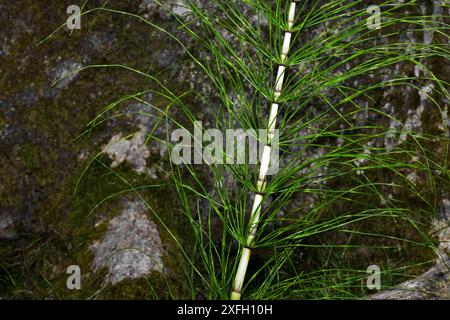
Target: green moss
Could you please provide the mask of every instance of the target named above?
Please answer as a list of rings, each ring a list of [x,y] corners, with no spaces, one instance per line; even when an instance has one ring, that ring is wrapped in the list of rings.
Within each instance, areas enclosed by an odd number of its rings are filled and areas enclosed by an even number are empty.
[[[81,154],[95,155],[113,132],[127,131],[128,127],[124,122],[102,125],[90,135],[76,141],[73,140],[106,104],[124,95],[150,88],[154,85],[141,77],[118,69],[96,69],[80,73],[70,85],[59,92],[49,88],[53,68],[65,60],[95,64],[122,63],[166,77],[149,58],[154,54],[154,45],[141,45],[156,42],[161,44],[161,50],[170,45],[167,41],[159,41],[160,35],[146,25],[128,17],[104,13],[96,15],[92,29],[75,32],[69,37],[66,31],[59,32],[49,42],[39,46],[32,46],[49,34],[66,19],[65,10],[50,12],[45,5],[28,0],[21,4],[9,3],[6,8],[9,16],[33,26],[33,33],[17,31],[16,38],[7,56],[2,57],[2,72],[16,76],[0,78],[0,100],[12,103],[17,112],[9,111],[8,119],[4,107],[0,112],[0,125],[7,123],[23,130],[22,141],[11,141],[11,145],[3,145],[12,152],[0,159],[0,173],[6,192],[0,204],[20,213],[29,202],[29,219],[18,241],[3,241],[0,245],[0,296],[21,298],[90,298],[102,289],[105,270],[96,273],[90,272],[92,257],[90,246],[93,241],[101,238],[106,230],[106,222],[94,227],[100,216],[107,221],[121,210],[121,196],[137,196],[131,192],[105,202],[89,215],[92,209],[105,198],[129,187],[112,172],[96,161],[81,181],[76,196],[73,192],[78,179],[87,164],[79,159]],[[180,210],[173,207],[175,194],[169,189],[151,189],[139,191],[179,239],[190,239]],[[168,232],[160,225],[159,230],[168,255],[163,258],[169,270],[173,288],[184,287],[180,263],[171,262],[174,258],[181,260],[177,248]],[[132,280],[100,293],[102,298],[119,298],[121,290],[136,298],[152,298],[150,287],[139,280]],[[114,32],[116,40],[114,45],[102,48],[101,52],[86,52],[87,38],[96,32]],[[68,290],[65,283],[67,276],[64,271],[71,264],[80,265],[82,272],[82,290]],[[148,177],[136,175],[128,166],[121,166],[116,172],[136,187],[148,184]],[[15,104],[15,95],[30,87],[39,95],[39,101],[30,105]],[[115,8],[137,12],[137,4],[120,3]],[[160,275],[150,275],[147,280],[158,279],[156,288],[163,288]],[[1,30],[8,30],[9,20],[0,19]],[[85,17],[83,23],[90,26],[95,17]],[[36,199],[28,199],[32,187],[36,190]],[[109,164],[109,159],[101,156],[100,161]],[[154,103],[162,104],[161,98],[155,97]],[[89,9],[100,3],[88,2]],[[166,290],[155,294],[164,298]],[[182,290],[176,289],[174,295],[182,295]],[[153,214],[148,217],[158,222]]]
[[[26,204],[33,208],[29,210],[31,228],[25,228],[20,240],[3,241],[0,245],[0,297],[85,299],[95,297],[106,299],[161,299],[189,297],[188,285],[183,270],[183,259],[173,238],[161,223],[165,223],[188,252],[195,241],[177,199],[176,191],[169,187],[140,189],[139,193],[157,214],[149,212],[149,218],[156,222],[167,254],[163,259],[168,270],[166,274],[153,273],[144,279],[126,280],[118,284],[104,288],[105,269],[95,273],[91,271],[92,254],[90,247],[93,241],[101,239],[106,231],[108,220],[120,212],[122,197],[137,198],[135,191],[120,195],[105,202],[91,213],[95,206],[110,195],[129,188],[117,174],[136,187],[148,185],[148,177],[134,173],[130,167],[122,165],[113,172],[98,162],[94,162],[78,186],[78,194],[72,195],[78,179],[87,163],[79,159],[80,154],[95,155],[113,133],[129,130],[127,124],[103,124],[89,136],[73,141],[104,105],[126,94],[157,87],[146,79],[118,69],[105,69],[87,70],[79,74],[71,84],[53,96],[44,97],[49,88],[52,68],[64,60],[95,64],[122,63],[158,76],[164,82],[172,82],[174,91],[183,91],[183,84],[174,83],[174,65],[163,71],[151,58],[156,50],[173,49],[166,37],[129,17],[107,14],[97,14],[92,29],[75,32],[69,37],[66,31],[59,32],[47,43],[38,47],[33,45],[50,33],[66,19],[65,9],[56,14],[48,12],[47,4],[27,0],[22,3],[11,2],[7,5],[10,16],[33,26],[34,33],[21,32],[6,57],[2,57],[2,73],[16,76],[0,78],[0,100],[12,101],[17,93],[31,87],[36,91],[40,98],[36,105],[13,105],[18,111],[7,119],[5,110],[0,110],[0,127],[7,123],[20,128],[31,136],[23,134],[20,148],[14,148],[14,141],[4,147],[9,153],[0,159],[0,175],[8,195],[2,197],[2,205],[10,207],[16,212],[26,211]],[[377,250],[364,254],[356,250],[347,254],[334,257],[336,265],[365,267],[370,264],[382,264],[388,256],[389,268],[393,268],[406,261],[413,262],[429,261],[434,254],[430,247],[414,247],[403,243],[396,249]],[[419,240],[413,228],[405,223],[393,224],[389,221],[378,219],[368,224],[360,224],[356,228]],[[95,53],[80,50],[93,32],[114,32],[118,44]],[[80,265],[82,272],[82,290],[67,290],[65,268],[72,264]],[[396,197],[417,211],[428,212],[422,219],[428,220],[433,213],[409,194],[399,192]],[[418,265],[402,275],[393,275],[388,281],[393,284],[412,274],[420,274],[429,265]],[[436,113],[424,113],[424,132],[435,134]],[[338,234],[331,234],[319,239],[322,243],[339,240],[343,243],[356,244],[359,237],[353,237],[352,242]],[[325,250],[307,257],[311,270],[327,255]],[[137,12],[137,3],[121,2],[117,8]],[[399,93],[391,97],[393,105],[404,108],[404,97]],[[9,30],[11,21],[0,19],[0,30]],[[162,107],[167,102],[155,95],[153,103]],[[41,195],[35,199],[29,199],[32,187]],[[435,141],[430,141],[425,145],[433,151]],[[103,156],[98,159],[108,165],[111,161]],[[88,3],[90,9],[101,3],[93,1]],[[90,25],[94,18],[85,18],[83,23]],[[394,241],[385,241],[385,247],[398,243]],[[303,257],[297,264],[303,267],[306,263]],[[429,190],[430,186],[424,183],[423,190]],[[105,222],[95,226],[101,217]],[[345,207],[337,207],[336,211],[344,211]],[[417,97],[413,97],[411,103],[417,103]],[[436,195],[429,192],[429,200]],[[169,26],[168,22],[158,21]]]
[[[173,283],[173,279],[168,278],[158,273],[154,273],[144,278],[134,279],[126,279],[114,285],[111,285],[102,290],[98,297],[101,299],[123,299],[127,300],[134,299],[145,299],[154,300],[183,298],[183,294],[177,286]]]

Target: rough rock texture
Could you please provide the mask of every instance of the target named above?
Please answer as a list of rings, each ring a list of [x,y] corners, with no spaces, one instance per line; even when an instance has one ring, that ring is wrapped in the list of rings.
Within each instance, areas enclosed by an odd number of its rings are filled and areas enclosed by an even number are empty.
[[[70,33],[64,27],[51,41],[39,46],[35,45],[67,19],[66,8],[74,1],[0,1],[0,288],[0,295],[4,297],[37,298],[52,296],[58,298],[88,298],[100,289],[105,279],[96,280],[94,272],[83,274],[83,293],[67,292],[65,285],[65,268],[72,264],[81,264],[82,270],[107,268],[108,274],[107,283],[123,283],[125,279],[143,276],[152,271],[161,272],[165,269],[163,259],[167,238],[147,216],[146,209],[140,202],[128,201],[122,211],[122,202],[112,201],[111,208],[119,210],[106,216],[106,231],[95,225],[96,220],[87,213],[107,197],[129,187],[98,162],[88,163],[102,149],[106,155],[99,160],[118,171],[122,177],[133,185],[143,185],[161,178],[166,183],[163,172],[156,167],[167,165],[167,147],[153,138],[146,142],[148,133],[163,140],[168,129],[157,109],[166,110],[167,102],[156,96],[145,96],[142,101],[129,101],[116,107],[117,113],[125,113],[125,117],[111,117],[87,137],[74,140],[105,105],[134,92],[158,88],[152,81],[117,68],[79,69],[89,65],[124,64],[156,76],[177,93],[193,90],[199,94],[199,101],[194,101],[196,115],[207,129],[215,124],[210,110],[218,106],[206,77],[191,63],[187,62],[185,52],[165,35],[129,17],[99,13],[95,18],[83,17],[81,30]],[[438,121],[430,120],[429,86],[425,84],[416,92],[402,89],[388,91],[380,98],[379,106],[383,111],[403,119],[409,128],[427,133]],[[167,10],[159,9],[154,0],[130,1],[113,0],[108,3],[116,9],[139,14],[161,25],[185,41],[185,35],[179,33],[175,19]],[[175,206],[175,195],[154,189],[145,195],[165,218],[181,234],[190,228],[183,216],[177,218],[166,206]],[[405,137],[396,135],[396,122],[385,124],[393,129],[380,146],[388,150],[403,142]],[[315,195],[297,195],[292,201],[292,208],[284,208],[285,213],[293,208],[307,210],[315,200]],[[169,6],[179,18],[190,15],[182,0],[169,1]],[[292,152],[301,152],[310,157],[317,157],[325,151],[319,148],[306,150],[300,148]],[[230,174],[222,181],[216,181],[231,189],[236,188],[237,182]],[[428,67],[440,69],[443,74],[450,74],[448,65],[441,66],[426,62]],[[432,41],[434,35],[425,32],[423,36],[410,41]],[[102,5],[104,1],[94,0],[87,3],[89,9]],[[424,13],[431,14],[434,10],[429,2],[424,2]],[[180,114],[172,107],[170,115],[182,121]],[[79,183],[78,179],[88,164],[90,169]],[[448,105],[441,112],[448,123]],[[363,117],[357,120],[363,123],[377,120]],[[211,1],[201,0],[202,4],[212,7]],[[399,73],[403,68],[399,67],[388,72]],[[411,172],[411,180],[420,179]],[[449,245],[441,241],[442,250]]]
[[[16,237],[16,233],[14,230],[14,220],[12,215],[7,211],[2,211],[4,212],[0,212],[0,240],[4,239],[8,239]]]
[[[436,264],[423,274],[413,279],[406,281],[395,287],[366,297],[372,300],[419,300],[450,299],[450,259],[448,256],[450,253],[450,209],[448,200],[444,199],[442,207],[442,213],[440,219],[434,221],[434,231],[439,242],[438,249],[438,257],[436,260]]]
[[[147,159],[153,154],[161,158],[165,158],[167,154],[167,147],[164,141],[164,135],[165,131],[170,129],[163,124],[159,123],[160,117],[159,113],[151,103],[152,95],[150,94],[145,96],[141,103],[132,104],[127,110],[127,115],[135,126],[140,129],[130,137],[123,137],[123,133],[121,132],[113,136],[108,143],[102,148],[102,152],[106,153],[112,160],[111,167],[114,168],[123,163],[129,163],[137,173],[146,173],[150,178],[157,179],[156,168],[151,167],[151,164],[147,163]],[[158,142],[148,136],[158,137]],[[147,143],[150,139],[151,143]]]
[[[162,258],[164,254],[164,250],[157,227],[154,223],[147,218],[147,211],[145,205],[141,202],[135,201],[127,202],[124,203],[124,208],[120,214],[109,221],[107,230],[102,240],[94,243],[91,248],[94,256],[92,264],[94,270],[98,270],[107,266],[108,272],[106,281],[113,284],[128,278],[138,278],[146,275],[152,271],[163,272],[164,268],[164,264]]]
[[[416,278],[407,281],[399,285],[392,289],[383,291],[369,296],[368,299],[373,300],[421,300],[450,299],[450,259],[448,258],[442,261],[438,261],[436,265],[423,274]]]
[[[176,15],[180,17],[190,12],[189,8],[184,0],[174,0],[169,2],[150,0],[143,0],[140,7],[144,9],[148,12],[157,12],[161,14],[166,18],[170,18],[171,14],[169,10],[171,10]],[[165,8],[161,8],[160,3],[167,7]]]
[[[116,167],[125,161],[129,162],[138,173],[144,173],[146,166],[146,160],[150,154],[148,148],[145,144],[146,136],[145,132],[141,131],[137,133],[129,140],[122,138],[122,133],[113,136],[109,142],[107,146],[104,147],[102,151],[108,154],[113,161],[111,165],[112,169]]]
[[[104,282],[101,272],[88,272],[93,264],[91,246],[94,242],[98,245],[96,266],[109,268],[104,255],[110,254],[114,248],[108,245],[128,245],[145,249],[154,256],[153,261],[131,251],[116,255],[110,268],[118,272],[108,280],[108,284],[129,277],[134,279],[151,271],[163,270],[161,246],[170,247],[170,239],[147,216],[141,205],[133,204],[124,211],[131,215],[129,220],[120,212],[123,202],[110,199],[107,210],[103,207],[96,211],[106,221],[113,219],[110,230],[94,227],[98,217],[88,213],[110,195],[124,190],[124,183],[105,167],[115,161],[115,169],[124,180],[141,185],[166,178],[155,165],[164,166],[165,145],[147,139],[148,132],[164,140],[166,127],[160,124],[161,113],[148,105],[149,101],[157,108],[165,109],[160,99],[151,99],[151,94],[142,95],[143,101],[127,101],[115,108],[125,116],[110,119],[101,124],[101,130],[93,130],[91,134],[79,137],[86,129],[86,125],[108,104],[125,95],[155,88],[154,84],[141,77],[121,69],[102,68],[79,70],[90,65],[123,64],[154,74],[183,88],[173,77],[184,53],[164,36],[130,17],[103,13],[82,18],[82,29],[73,31],[62,28],[51,40],[38,46],[39,42],[67,20],[66,8],[74,1],[51,2],[26,0],[18,2],[0,2],[0,261],[0,296],[16,298],[88,298],[101,289]],[[172,190],[153,189],[142,196],[165,218],[164,222],[183,232],[183,224],[176,223],[178,216],[166,208]],[[139,132],[114,153],[118,156],[111,162],[106,154],[98,158],[101,162],[93,162],[83,179],[78,180],[89,163],[115,135],[126,136]],[[116,9],[154,17],[158,23],[169,23],[155,12],[146,9],[143,1],[111,1],[110,5]],[[81,292],[67,290],[65,283],[65,269],[72,264],[81,266],[83,281]],[[87,4],[90,9],[103,5],[98,1],[92,1]],[[117,297],[118,293],[109,293],[104,298]],[[132,229],[136,234],[127,240]],[[144,282],[143,293],[148,288]],[[125,289],[131,285],[125,281]],[[105,239],[105,243],[95,241]]]

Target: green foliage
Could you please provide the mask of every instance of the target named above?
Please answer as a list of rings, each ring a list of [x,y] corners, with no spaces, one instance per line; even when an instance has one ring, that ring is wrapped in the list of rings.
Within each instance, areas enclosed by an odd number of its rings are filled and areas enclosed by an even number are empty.
[[[364,289],[365,267],[406,252],[426,252],[419,263],[414,263],[411,270],[429,261],[434,249],[433,241],[428,236],[430,221],[435,216],[438,191],[436,179],[448,184],[448,140],[441,138],[442,152],[434,153],[428,142],[435,137],[417,132],[380,106],[384,90],[400,87],[417,90],[426,86],[433,88],[426,95],[440,115],[442,99],[448,98],[447,83],[428,68],[425,62],[432,58],[448,60],[448,26],[442,17],[421,14],[415,2],[379,1],[382,14],[380,30],[369,30],[367,25],[366,1],[300,1],[293,31],[293,45],[286,63],[288,71],[280,101],[280,169],[268,182],[264,198],[263,216],[255,241],[256,258],[250,262],[243,298],[267,299],[296,298],[319,299],[358,297],[368,292]],[[140,20],[164,34],[183,48],[190,63],[203,73],[211,89],[207,93],[197,90],[177,92],[151,74],[123,65],[95,65],[86,68],[120,68],[139,74],[159,87],[153,94],[166,101],[166,107],[152,106],[174,128],[185,128],[191,132],[193,122],[206,114],[214,119],[211,126],[223,130],[230,128],[257,129],[267,127],[268,108],[273,96],[276,69],[279,64],[283,32],[286,28],[286,11],[289,1],[232,1],[212,0],[207,7],[189,0],[188,13],[182,18],[172,14],[181,27],[175,34],[142,17],[104,7],[88,11],[127,15]],[[168,174],[179,197],[186,220],[192,228],[193,247],[185,247],[177,241],[190,271],[186,272],[194,297],[228,298],[237,263],[235,257],[245,243],[248,232],[248,215],[256,181],[257,167],[250,165],[190,165],[178,166],[171,164]],[[109,112],[128,100],[139,100],[144,92],[124,97],[106,107],[91,123],[86,133],[110,118]],[[400,273],[404,277],[407,269],[400,259],[388,264],[383,273],[396,281],[402,278],[391,276]],[[407,34],[421,35],[425,32],[434,32],[436,36],[433,42],[411,42]],[[385,144],[387,136],[407,137],[388,150]],[[391,72],[406,66],[420,71],[419,75]],[[157,140],[171,146],[169,131],[166,140],[149,135],[149,142]],[[413,172],[420,177],[420,184],[412,183],[409,175]],[[439,118],[446,132],[448,123]],[[212,102],[201,106],[195,105],[200,101]],[[385,280],[384,286],[395,284]],[[179,35],[189,35],[189,41]]]

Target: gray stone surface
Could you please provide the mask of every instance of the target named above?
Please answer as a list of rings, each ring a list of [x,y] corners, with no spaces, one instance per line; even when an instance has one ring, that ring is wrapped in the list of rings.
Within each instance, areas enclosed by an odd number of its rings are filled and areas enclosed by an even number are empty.
[[[162,121],[160,113],[151,103],[152,95],[148,93],[140,103],[131,104],[127,111],[127,116],[132,124],[139,129],[131,136],[125,136],[122,132],[115,134],[105,146],[101,150],[108,155],[112,161],[111,166],[114,169],[123,163],[128,163],[138,173],[145,173],[153,178],[157,178],[156,171],[147,160],[152,154],[164,159],[167,155],[167,147],[165,143],[166,123]]]
[[[80,70],[83,66],[81,63],[70,60],[62,60],[55,66],[50,70],[49,74],[50,84],[54,85],[46,92],[48,96],[52,97],[56,97],[61,94],[61,90],[66,88],[74,81]]]
[[[369,296],[368,299],[373,300],[433,300],[450,299],[450,259],[447,258],[439,262],[429,270],[420,276],[411,280],[405,282],[392,289],[380,292]]]
[[[128,17],[122,20],[117,16],[99,13],[97,22],[88,33],[85,29],[70,35],[65,31],[59,32],[54,39],[41,46],[34,45],[67,19],[65,3],[55,2],[50,6],[44,2],[26,0],[18,2],[12,1],[0,3],[0,156],[0,239],[19,239],[4,261],[12,266],[22,266],[24,257],[34,266],[47,265],[48,261],[62,268],[68,263],[78,263],[63,256],[68,252],[80,242],[79,231],[70,224],[69,216],[86,214],[72,211],[73,186],[69,181],[78,179],[79,170],[87,164],[92,155],[102,150],[110,157],[113,168],[128,163],[136,172],[148,174],[153,179],[161,176],[150,161],[154,155],[163,164],[168,150],[163,144],[152,141],[145,143],[149,132],[156,126],[153,135],[163,138],[169,129],[164,122],[158,123],[161,114],[147,104],[153,101],[147,96],[144,103],[133,103],[125,108],[128,115],[125,121],[113,119],[84,140],[73,141],[104,105],[119,97],[142,89],[141,84],[149,85],[144,78],[132,83],[129,73],[100,69],[78,72],[79,68],[92,64],[109,64],[122,63],[161,76],[167,67],[169,75],[163,75],[164,84],[184,92],[190,88],[203,96],[192,103],[196,107],[195,114],[209,128],[214,127],[213,111],[220,107],[214,99],[214,91],[208,80],[193,63],[189,63],[182,48],[163,34]],[[91,246],[95,258],[92,265],[95,270],[108,268],[108,282],[114,283],[123,279],[140,277],[152,271],[164,271],[162,243],[156,225],[147,218],[145,206],[138,202],[127,202],[122,212],[109,222],[106,234],[99,234],[100,240]],[[403,120],[408,128],[427,133],[432,125],[424,121],[433,109],[427,96],[431,88],[425,82],[416,90],[400,88],[386,91],[379,104],[383,111]],[[177,30],[176,17],[189,19],[189,11],[181,0],[164,1],[175,14],[159,8],[154,0],[127,1],[111,1],[112,7],[142,15],[163,26],[187,44],[189,49],[204,58],[206,54]],[[316,200],[315,194],[298,194],[279,216],[294,209],[310,210]],[[393,130],[401,128],[393,121],[385,124],[393,129],[380,146],[388,151],[406,141]],[[290,151],[301,153],[306,158],[318,158],[326,151],[322,148],[299,148]],[[238,187],[236,179],[227,172],[223,181],[213,181],[222,187],[232,190]],[[430,43],[436,35],[426,31],[415,39],[409,34],[408,41]],[[436,222],[437,238],[448,239],[448,232],[443,221]],[[22,248],[36,245],[44,253],[22,256]],[[28,268],[17,277],[20,285],[34,275]],[[379,122],[368,115],[357,119],[359,125]],[[423,7],[425,13],[439,15],[439,7],[431,8],[430,3]],[[255,24],[259,18],[243,6],[243,11]],[[400,74],[403,70],[398,66],[386,72],[386,80],[392,74]],[[214,11],[214,5],[208,0],[199,0],[200,4]],[[442,117],[448,124],[448,100],[442,111]],[[448,242],[440,241],[442,251],[448,250]],[[182,121],[183,116],[175,111],[171,115]],[[23,286],[21,292],[30,292],[35,288]],[[131,131],[122,127],[123,122],[134,127]],[[320,106],[313,105],[309,110],[323,111]],[[397,101],[389,100],[390,95],[403,97]],[[49,84],[61,78],[65,78],[53,87]],[[448,65],[442,65],[442,71],[448,74]],[[422,179],[411,172],[411,180]],[[123,139],[138,128],[135,136]],[[46,244],[41,246],[35,239],[43,239]],[[51,281],[54,274],[47,271],[46,275]],[[92,205],[104,198],[101,193]],[[231,35],[223,30],[224,37],[230,39]],[[423,71],[416,68],[413,72],[420,75]],[[307,37],[313,38],[317,35],[312,31]],[[166,108],[159,102],[154,102],[159,108]],[[424,62],[427,67],[433,67],[432,62]],[[365,163],[361,160],[354,163],[361,166]],[[268,21],[259,21],[264,28]],[[417,102],[409,98],[418,95]],[[444,133],[444,126],[437,124]]]
[[[3,239],[9,239],[14,238],[17,236],[15,231],[14,230],[14,217],[7,211],[2,211],[4,212],[0,212],[0,240]]]
[[[124,208],[120,214],[109,221],[107,230],[102,240],[94,243],[91,247],[94,258],[92,264],[93,270],[99,270],[106,267],[108,271],[106,282],[114,284],[128,278],[137,278],[145,276],[151,271],[164,272],[164,264],[162,259],[164,254],[164,250],[157,227],[153,222],[148,219],[146,207],[142,202],[136,201],[125,201]]]
[[[122,137],[122,133],[117,134],[112,137],[108,144],[104,147],[102,151],[109,155],[112,160],[111,167],[114,168],[118,166],[124,162],[129,162],[135,170],[139,173],[144,173],[146,169],[146,160],[150,154],[148,148],[145,144],[146,137],[145,132],[139,131],[129,140]]]
[[[171,12],[176,15],[180,17],[184,16],[190,12],[190,10],[188,6],[184,0],[159,1],[151,0],[143,0],[141,4],[141,8],[145,9],[146,11],[151,13],[158,12],[166,18],[171,18]],[[164,6],[162,9],[160,4]]]
[[[375,300],[421,300],[450,299],[450,210],[450,201],[444,198],[442,202],[442,212],[439,218],[433,221],[433,232],[438,241],[438,255],[435,265],[423,274],[413,279],[406,281],[391,289],[387,290],[368,296],[368,299]]]

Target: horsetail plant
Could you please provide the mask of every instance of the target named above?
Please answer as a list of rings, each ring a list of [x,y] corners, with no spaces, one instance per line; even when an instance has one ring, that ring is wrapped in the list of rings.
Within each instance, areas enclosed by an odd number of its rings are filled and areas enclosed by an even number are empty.
[[[246,244],[242,249],[238,267],[234,281],[231,296],[231,300],[239,300],[241,296],[241,292],[251,253],[251,247],[253,243],[260,218],[261,209],[264,195],[267,173],[271,156],[272,144],[272,140],[275,134],[276,125],[279,106],[278,99],[280,97],[283,86],[286,67],[285,63],[288,55],[291,44],[292,33],[292,29],[294,22],[297,1],[291,1],[288,14],[287,28],[284,34],[283,44],[281,49],[280,62],[277,73],[275,84],[275,89],[273,94],[274,100],[271,104],[268,122],[268,132],[267,145],[264,146],[262,156],[256,188],[257,191],[254,195],[254,199],[250,217],[250,226]]]
[[[442,103],[449,98],[448,83],[428,66],[429,59],[449,60],[448,5],[436,1],[428,14],[414,1],[375,1],[381,12],[380,24],[374,29],[368,27],[368,1],[329,0],[294,1],[288,0],[196,1],[186,0],[184,10],[176,10],[169,4],[155,1],[179,23],[179,28],[172,28],[146,17],[105,7],[88,10],[83,15],[96,11],[137,18],[183,49],[187,56],[182,65],[173,65],[177,74],[191,74],[199,77],[189,90],[172,89],[170,81],[126,65],[95,65],[84,68],[120,68],[133,72],[149,81],[150,89],[125,96],[105,107],[91,123],[86,132],[114,117],[111,111],[128,100],[147,104],[167,127],[190,130],[201,116],[216,128],[268,129],[259,167],[255,168],[248,163],[207,163],[201,167],[188,163],[157,167],[171,178],[185,216],[192,229],[193,247],[184,246],[158,216],[159,221],[174,239],[191,269],[185,274],[192,289],[192,297],[223,298],[240,299],[242,294],[251,299],[356,297],[367,292],[359,287],[366,270],[350,262],[363,250],[370,251],[364,261],[371,265],[371,256],[395,258],[398,246],[436,250],[426,231],[436,211],[440,185],[448,186],[448,138],[430,145],[434,138],[415,124],[424,109],[436,115],[439,130],[448,133],[448,111]],[[279,169],[269,180],[267,176],[270,158],[276,147],[280,152]],[[402,106],[414,100],[397,92],[401,87],[421,104],[415,113],[405,112]],[[147,143],[164,143],[173,152],[174,142],[168,137],[157,137],[152,127]],[[164,107],[145,101],[142,97],[149,93],[167,102]],[[276,129],[279,142],[275,147],[273,140]],[[399,224],[408,231],[397,234]],[[256,259],[255,250],[261,251],[263,258]],[[425,263],[413,261],[413,267]],[[396,270],[401,273],[406,265]]]

